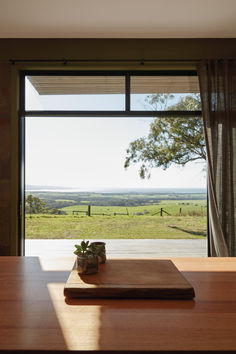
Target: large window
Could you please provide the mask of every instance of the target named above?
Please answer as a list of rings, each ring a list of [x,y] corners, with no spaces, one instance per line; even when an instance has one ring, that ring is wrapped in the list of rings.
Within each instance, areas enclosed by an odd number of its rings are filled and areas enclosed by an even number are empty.
[[[127,186],[130,193],[115,193],[111,180],[119,181],[118,170],[112,157],[118,161],[121,154],[114,145],[114,153],[111,147],[114,141],[122,140],[125,136],[130,143],[137,141],[144,135],[148,136],[148,127],[157,120],[171,119],[179,124],[191,135],[191,125],[201,120],[200,102],[198,80],[195,71],[118,72],[92,71],[88,72],[64,71],[27,71],[22,73],[21,87],[22,91],[20,113],[21,118],[22,166],[24,168],[25,150],[24,136],[26,127],[26,159],[33,153],[33,140],[42,148],[37,150],[41,155],[34,155],[31,159],[39,167],[38,176],[42,176],[42,182],[29,186],[31,180],[27,176],[27,194],[22,193],[21,209],[26,211],[26,226],[33,225],[33,221],[39,221],[39,214],[44,214],[44,221],[50,221],[50,217],[67,217],[74,217],[74,221],[83,220],[90,212],[94,215],[100,215],[96,229],[101,238],[106,229],[101,226],[106,217],[111,229],[119,228],[119,214],[124,219],[131,215],[138,235],[137,227],[142,215],[148,222],[153,224],[156,215],[162,216],[170,214],[174,217],[190,216],[195,213],[206,217],[205,188],[199,188],[196,199],[192,188],[188,188],[188,200],[183,187],[176,191],[168,189],[164,193],[161,189],[157,194],[158,182],[151,192],[135,192],[131,181]],[[76,158],[80,154],[87,155],[86,163],[80,165],[81,170],[90,168],[88,160],[98,169],[93,174],[84,178],[92,182],[92,176],[100,179],[97,184],[97,189],[105,193],[88,193],[92,187],[87,190],[84,182],[82,196],[73,194],[73,190],[67,190],[68,198],[53,195],[45,197],[48,191],[43,190],[42,185],[49,184],[56,194],[58,185],[53,185],[54,178],[52,173],[50,182],[45,182],[52,166],[57,161],[63,164],[61,172],[61,187],[67,187],[63,181],[63,174],[73,181],[72,176],[67,173],[72,155]],[[169,219],[168,227],[174,235],[191,234],[192,238],[197,237],[204,239],[206,235],[205,226],[199,232],[194,229],[194,225],[178,225]],[[99,167],[113,169],[116,174],[116,179],[109,175],[109,179],[102,184]],[[107,166],[100,161],[100,155],[107,153],[106,148],[97,145],[104,140],[109,151],[107,155]],[[71,236],[76,234],[68,229],[60,231],[55,224],[55,229],[60,239],[65,234]],[[140,175],[142,154],[139,161],[132,160],[131,152],[127,159],[127,166],[132,163],[138,165]],[[73,141],[77,136],[82,144],[79,150],[73,150]],[[70,157],[64,162],[63,158],[67,146],[70,146]],[[25,190],[25,178],[22,167],[21,188]],[[133,238],[132,232],[125,226],[122,231]],[[22,218],[22,237],[24,240],[25,222]],[[87,131],[82,129],[91,127],[92,133],[89,138]],[[158,226],[150,225],[149,231],[153,226],[156,238]],[[137,121],[142,122],[136,135]],[[48,141],[52,143],[50,149],[45,148]],[[77,119],[81,120],[79,125],[71,122]],[[116,217],[116,227],[112,220],[111,215]],[[39,161],[45,156],[41,169]],[[182,159],[188,147],[182,150]],[[177,186],[173,178],[173,188]],[[57,142],[60,134],[61,144]],[[126,186],[124,183],[122,187],[124,192]],[[36,199],[29,199],[30,194]],[[47,159],[50,155],[52,163]],[[60,168],[56,174],[60,176]],[[76,135],[76,128],[80,133]],[[96,181],[92,186],[96,187]],[[108,186],[105,192],[104,186]],[[140,230],[144,227],[140,224]]]

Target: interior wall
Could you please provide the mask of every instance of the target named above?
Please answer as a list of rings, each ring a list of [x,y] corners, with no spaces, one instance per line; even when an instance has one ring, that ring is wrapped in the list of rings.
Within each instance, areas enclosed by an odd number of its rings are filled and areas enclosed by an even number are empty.
[[[11,242],[10,241],[10,230],[11,208],[11,172],[10,174],[11,168],[11,107],[10,102],[11,92],[10,88],[11,82],[11,72],[9,63],[0,63],[0,255],[9,255],[10,253]]]
[[[111,68],[136,69],[159,69],[171,65],[185,67],[194,67],[197,61],[204,58],[219,59],[227,58],[229,59],[236,58],[236,39],[0,39],[0,159],[0,255],[18,255],[18,174],[18,117],[19,95],[19,74],[21,70],[46,68],[63,70],[72,68],[85,69]],[[82,62],[63,65],[63,59],[72,60],[91,60],[91,63]],[[28,60],[62,60],[59,64],[54,62],[48,63],[38,62],[34,63],[26,62]],[[25,60],[25,62],[10,64],[8,60]],[[115,62],[109,63],[109,60],[124,60],[119,64]],[[145,62],[145,60],[162,60],[162,62]],[[93,60],[101,60],[94,64]],[[138,60],[132,63],[128,60]],[[141,60],[144,59],[144,66]]]
[[[178,59],[227,58],[235,58],[236,52],[236,39],[0,39],[0,60],[19,59],[95,59],[99,60],[110,59]]]

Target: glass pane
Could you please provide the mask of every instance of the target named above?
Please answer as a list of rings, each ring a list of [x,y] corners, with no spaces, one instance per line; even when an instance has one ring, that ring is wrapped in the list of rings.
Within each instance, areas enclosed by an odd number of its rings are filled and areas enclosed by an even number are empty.
[[[188,110],[192,111],[201,109],[198,78],[197,76],[133,76],[131,79],[131,110],[146,110],[150,111],[155,110]]]
[[[163,119],[137,117],[127,118],[83,118],[55,117],[51,118],[27,117],[26,121],[26,238],[32,248],[26,255],[49,255],[50,251],[53,255],[73,256],[74,244],[78,244],[84,239],[106,241],[108,248],[108,257],[170,257],[175,255],[182,256],[206,256],[206,235],[207,227],[206,216],[205,161],[190,162],[184,167],[173,165],[164,170],[155,166],[160,148],[160,139],[154,134]],[[170,121],[179,120],[178,137],[195,136],[194,140],[201,144],[201,149],[193,148],[186,157],[195,157],[203,148],[202,121],[195,117],[191,122],[191,118],[176,118]],[[143,162],[147,163],[151,157],[151,178],[140,179],[140,172]],[[140,152],[135,153],[127,166],[125,162],[132,154],[132,147],[137,146]],[[186,151],[186,141],[182,139],[182,145],[179,145],[176,153]],[[151,156],[148,151],[150,139],[152,144]],[[161,139],[162,143],[168,135],[166,133]],[[147,160],[139,159],[140,154]],[[168,145],[161,148],[168,150]],[[140,141],[145,144],[134,144]],[[174,146],[175,139],[170,144]]]
[[[28,76],[26,79],[26,110],[85,110],[89,111],[108,110],[125,110],[125,76]]]

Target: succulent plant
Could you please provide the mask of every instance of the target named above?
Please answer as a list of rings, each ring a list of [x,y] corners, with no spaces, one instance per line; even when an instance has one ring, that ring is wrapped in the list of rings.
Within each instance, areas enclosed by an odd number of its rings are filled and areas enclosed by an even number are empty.
[[[75,245],[76,250],[74,252],[75,255],[80,256],[88,256],[97,255],[99,251],[95,245],[91,244],[89,244],[89,241],[85,241],[83,240],[80,245]]]

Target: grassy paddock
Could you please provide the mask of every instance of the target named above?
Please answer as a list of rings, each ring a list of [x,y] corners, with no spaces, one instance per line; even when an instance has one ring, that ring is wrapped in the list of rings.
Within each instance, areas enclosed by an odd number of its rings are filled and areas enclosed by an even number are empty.
[[[143,215],[132,215],[126,216],[120,215],[114,216],[100,216],[98,215],[89,217],[84,215],[77,216],[67,215],[52,215],[39,214],[31,216],[26,215],[26,238],[31,239],[63,239],[105,238],[109,239],[130,238],[145,238],[156,239],[160,238],[173,239],[197,239],[206,237],[206,216],[165,216],[161,217],[158,215],[153,217],[149,214]],[[119,212],[117,206],[115,212]],[[106,207],[110,209],[111,207]]]

